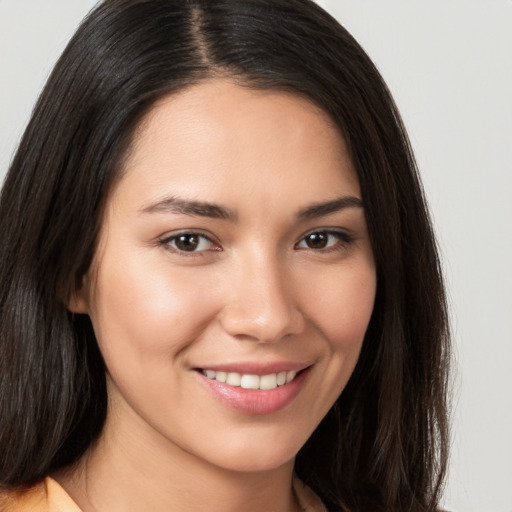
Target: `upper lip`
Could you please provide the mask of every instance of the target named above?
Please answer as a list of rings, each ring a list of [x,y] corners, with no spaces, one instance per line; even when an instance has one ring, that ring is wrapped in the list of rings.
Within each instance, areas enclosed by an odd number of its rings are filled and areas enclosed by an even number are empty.
[[[265,375],[283,372],[284,371],[294,371],[298,372],[311,366],[311,363],[287,361],[278,361],[274,362],[263,363],[259,362],[237,362],[222,364],[209,364],[195,368],[199,370],[205,370],[220,371],[228,373],[234,373],[256,375]]]

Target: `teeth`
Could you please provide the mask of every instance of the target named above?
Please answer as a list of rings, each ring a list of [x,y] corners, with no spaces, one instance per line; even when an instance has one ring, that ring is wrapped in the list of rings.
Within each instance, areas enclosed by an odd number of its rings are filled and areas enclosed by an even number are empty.
[[[222,372],[218,371],[220,372],[213,372],[216,374],[214,378],[218,381],[221,382],[226,382],[227,378],[227,374],[226,372]],[[210,378],[212,378],[211,376]]]
[[[260,377],[256,375],[243,375],[241,378],[240,382],[240,386],[245,389],[259,389],[260,387]]]
[[[239,387],[241,384],[241,374],[231,372],[227,374],[226,382],[227,384],[232,386]]]
[[[271,390],[283,385],[287,384],[293,380],[297,375],[297,371],[285,371],[261,376],[248,374],[241,374],[234,372],[227,372],[208,370],[202,370],[202,373],[209,378],[236,387],[241,387],[245,389],[264,390]]]

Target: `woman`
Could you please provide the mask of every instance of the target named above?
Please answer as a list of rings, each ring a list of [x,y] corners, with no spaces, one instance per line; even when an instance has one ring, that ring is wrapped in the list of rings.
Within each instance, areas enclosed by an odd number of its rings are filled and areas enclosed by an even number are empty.
[[[437,511],[447,458],[446,380],[448,345],[445,299],[434,239],[414,161],[400,117],[379,74],[361,48],[337,22],[309,0],[108,0],[99,5],[82,24],[57,64],[40,99],[7,176],[0,202],[0,331],[1,363],[0,473],[3,490],[1,510],[113,511],[118,510],[256,510]]]

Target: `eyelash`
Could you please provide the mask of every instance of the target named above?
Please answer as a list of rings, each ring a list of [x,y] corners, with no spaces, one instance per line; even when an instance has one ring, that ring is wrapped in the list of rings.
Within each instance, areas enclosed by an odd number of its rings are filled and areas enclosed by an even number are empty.
[[[165,249],[185,257],[196,257],[202,255],[203,253],[213,251],[213,252],[222,251],[221,247],[217,244],[209,237],[199,232],[191,231],[182,231],[184,232],[177,233],[159,240],[159,245],[163,246]],[[172,245],[174,243],[180,238],[178,237],[197,237],[199,240],[198,244],[204,243],[204,240],[214,248],[208,249],[188,251],[181,249]]]
[[[301,250],[310,250],[316,252],[328,253],[329,252],[345,250],[349,245],[355,241],[355,237],[347,232],[342,230],[328,229],[316,229],[305,234],[295,245],[295,247]],[[333,245],[316,249],[311,247],[299,248],[299,244],[305,242],[305,239],[314,235],[327,235],[327,237],[334,237],[338,239]]]
[[[158,241],[159,245],[163,246],[165,249],[185,257],[195,257],[203,255],[206,252],[219,252],[223,249],[208,236],[199,232],[191,231],[184,231],[164,238]],[[326,253],[344,250],[349,245],[355,241],[354,236],[342,230],[326,229],[316,229],[305,234],[301,238],[293,247],[298,250],[308,250],[319,253]],[[179,237],[198,237],[198,247],[205,241],[213,247],[209,248],[197,251],[198,250],[187,251],[179,248],[174,245]],[[300,243],[305,243],[305,239],[314,235],[327,235],[327,237],[334,237],[338,240],[329,246],[320,248],[304,247],[300,247]]]

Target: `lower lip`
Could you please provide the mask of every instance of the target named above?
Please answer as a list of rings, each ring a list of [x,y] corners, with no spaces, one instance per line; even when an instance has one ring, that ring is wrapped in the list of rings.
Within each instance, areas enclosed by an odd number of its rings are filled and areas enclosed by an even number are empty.
[[[293,401],[299,393],[309,372],[309,368],[300,372],[290,383],[283,385],[271,390],[259,390],[245,389],[241,387],[234,387],[207,377],[198,371],[197,374],[201,380],[213,393],[218,400],[229,407],[245,414],[258,415],[272,414],[283,409]]]

